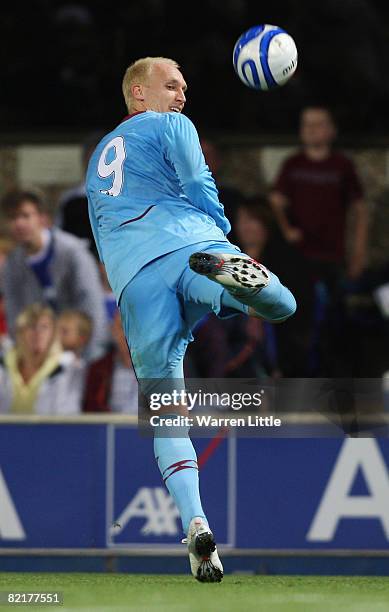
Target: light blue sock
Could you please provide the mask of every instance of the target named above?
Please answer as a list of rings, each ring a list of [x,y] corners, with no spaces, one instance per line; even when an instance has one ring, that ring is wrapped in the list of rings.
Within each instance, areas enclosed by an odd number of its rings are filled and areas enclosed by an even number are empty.
[[[188,427],[183,427],[177,436],[177,427],[170,427],[164,426],[155,428],[154,443],[154,451],[157,462],[164,481],[180,513],[184,532],[187,534],[190,522],[194,517],[199,516],[206,519],[200,499],[198,469],[196,453],[188,434]],[[163,415],[172,418],[177,415]]]
[[[222,299],[224,305],[229,307],[228,298],[229,293],[233,299],[253,308],[259,315],[271,321],[278,322],[285,320],[295,313],[296,307],[296,301],[290,290],[283,286],[276,275],[270,272],[270,281],[268,285],[260,290],[240,288],[238,289],[232,288],[224,291]]]

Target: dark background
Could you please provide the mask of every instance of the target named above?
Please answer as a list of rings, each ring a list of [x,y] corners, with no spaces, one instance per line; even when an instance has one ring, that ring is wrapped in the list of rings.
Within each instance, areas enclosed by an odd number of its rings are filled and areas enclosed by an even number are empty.
[[[0,23],[1,73],[0,108],[0,128],[3,134],[31,131],[65,133],[69,130],[111,129],[126,113],[121,91],[121,81],[126,67],[137,58],[149,55],[163,55],[178,60],[189,86],[186,114],[195,120],[198,127],[218,134],[233,131],[249,135],[294,134],[299,111],[304,104],[317,103],[332,106],[343,134],[364,135],[377,138],[389,136],[389,4],[375,0],[279,0],[275,2],[256,2],[248,0],[198,0],[194,2],[174,2],[170,0],[143,0],[111,3],[89,2],[54,2],[43,0],[25,5],[3,5]],[[236,40],[247,28],[261,23],[270,23],[283,27],[294,37],[299,53],[299,65],[296,74],[285,87],[269,92],[256,92],[244,86],[235,74],[232,65],[232,51]]]

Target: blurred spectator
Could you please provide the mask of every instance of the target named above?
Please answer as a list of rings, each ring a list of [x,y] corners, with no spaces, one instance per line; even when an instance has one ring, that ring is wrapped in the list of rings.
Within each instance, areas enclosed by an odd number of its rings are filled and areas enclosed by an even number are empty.
[[[305,312],[300,309],[300,321],[312,322],[311,347],[311,361],[307,354],[307,369],[300,374],[342,375],[341,344],[342,316],[341,314],[342,286],[345,276],[354,281],[360,277],[366,265],[366,255],[368,228],[367,210],[363,198],[363,190],[353,162],[341,152],[333,149],[336,132],[334,121],[328,109],[317,107],[307,107],[301,112],[300,136],[302,144],[302,149],[285,161],[270,193],[270,201],[281,231],[286,241],[295,246],[305,262],[300,273],[308,274],[315,297],[314,303]],[[349,213],[353,222],[349,253],[346,258],[346,232]],[[314,355],[316,350],[320,352],[321,366]],[[340,357],[336,365],[332,358],[334,353]],[[293,354],[292,345],[287,352]]]
[[[231,231],[228,235],[228,240],[234,244],[236,243],[235,220],[236,210],[239,202],[243,197],[242,193],[237,189],[224,184],[221,176],[223,165],[222,155],[216,143],[208,139],[201,139],[201,145],[205,160],[215,180],[218,191],[219,201],[223,204],[226,217],[227,217],[231,224]]]
[[[117,310],[113,320],[111,329],[113,341],[112,346],[104,356],[90,364],[87,372],[83,408],[84,412],[115,412],[137,414],[138,404],[138,386],[125,336],[122,327],[119,309]]]
[[[280,373],[278,363],[276,339],[272,325],[266,321],[242,315],[232,317],[222,321],[213,315],[209,315],[200,321],[193,333],[196,341],[189,346],[187,370],[192,368],[197,376],[208,378],[237,377],[250,377],[254,378],[266,376],[278,377]],[[272,214],[265,199],[258,197],[246,200],[241,195],[236,204],[236,219],[235,224],[237,243],[244,252],[266,265],[266,253],[272,228]]]
[[[237,239],[237,243],[243,252],[272,269],[277,268],[277,261],[274,255],[274,251],[277,247],[275,241],[275,225],[273,215],[264,197],[256,196],[252,198],[241,199],[237,207],[235,224]],[[250,318],[237,318],[235,322],[235,333],[239,335],[239,326],[244,326],[242,332],[247,341],[244,351],[248,351],[247,346],[257,345],[252,357],[256,357],[257,361],[256,370],[260,369],[273,377],[277,377],[281,374],[274,326],[268,322]],[[284,283],[288,280],[283,277]],[[242,370],[242,376],[244,376],[244,370]]]
[[[104,293],[104,302],[105,310],[108,322],[112,323],[118,307],[117,306],[116,299],[109,283],[105,267],[103,263],[100,260],[98,263],[100,274],[102,284]]]
[[[72,414],[80,412],[83,383],[83,370],[75,359],[74,355],[63,351],[58,339],[54,312],[49,307],[33,304],[20,313],[16,320],[16,345],[7,351],[0,363],[0,412],[11,412],[17,414],[35,413],[40,414]]]
[[[269,247],[269,239],[273,230],[274,222],[272,212],[264,198],[259,196],[245,199],[241,197],[237,204],[235,225],[238,244],[241,249],[251,257],[261,262],[266,258],[266,251]]]
[[[307,355],[311,343],[312,329],[312,323],[306,316],[307,310],[312,310],[313,304],[313,293],[305,265],[305,260],[299,252],[285,241],[276,224],[273,213],[266,200],[262,197],[255,197],[241,202],[238,208],[237,223],[238,245],[246,252],[254,258],[260,261],[283,279],[284,284],[292,290],[298,304],[297,311],[292,318],[281,325],[273,325],[264,321],[267,360],[273,376],[279,376],[281,372],[284,377],[305,376]],[[293,359],[290,358],[290,351],[293,345]]]
[[[389,365],[389,260],[386,264],[369,266],[359,280],[345,285],[344,306],[345,315],[343,319],[342,339],[345,345],[344,351],[347,355],[347,360],[350,365],[349,375],[362,378],[378,378],[388,369]]]
[[[7,331],[7,327],[5,310],[4,299],[3,292],[4,294],[3,285],[3,270],[6,259],[9,253],[13,247],[13,242],[6,238],[0,238],[0,354],[8,342],[9,338]]]
[[[367,231],[367,210],[363,200],[363,190],[353,162],[341,152],[333,150],[333,145],[336,135],[336,128],[331,114],[327,109],[318,107],[308,107],[302,111],[300,129],[302,149],[285,161],[270,194],[270,201],[282,232],[287,241],[296,245],[317,269],[332,270],[345,263],[347,214],[351,208],[355,216],[352,238],[351,252],[347,264],[347,273],[350,278],[357,278],[362,272],[366,263]]]
[[[75,309],[69,309],[62,312],[58,317],[57,325],[60,342],[64,350],[73,352],[77,357],[82,359],[85,355],[86,350],[91,338],[93,330],[93,322],[90,316],[83,312]]]
[[[103,301],[104,297],[96,262],[82,241],[75,237],[58,229],[48,229],[45,214],[45,205],[41,196],[34,191],[12,191],[4,196],[1,206],[9,222],[10,232],[17,246],[9,255],[4,266],[4,293],[7,322],[11,336],[14,331],[15,320],[18,314],[31,303],[45,303],[51,306],[57,313],[69,308],[75,308],[88,314],[93,319],[93,333],[88,352],[90,358],[101,354],[107,332]]]
[[[184,369],[186,377],[217,378],[262,378],[268,376],[277,377],[281,374],[278,369],[276,348],[274,343],[275,339],[270,324],[255,318],[241,315],[222,320],[211,314],[203,318],[192,332],[196,341],[189,345]]]
[[[73,234],[79,238],[87,240],[88,246],[94,256],[98,259],[97,252],[88,214],[88,203],[85,186],[84,178],[81,183],[64,192],[59,202],[55,225],[59,227],[64,231]],[[89,160],[96,146],[103,136],[103,133],[97,132],[92,134],[83,142],[82,151],[82,161],[83,177],[85,174]]]

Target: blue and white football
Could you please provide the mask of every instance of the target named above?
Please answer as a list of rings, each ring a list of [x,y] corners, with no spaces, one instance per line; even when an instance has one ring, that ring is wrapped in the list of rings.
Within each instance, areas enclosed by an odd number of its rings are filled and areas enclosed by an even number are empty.
[[[245,85],[256,90],[266,90],[284,85],[289,80],[296,70],[298,58],[297,49],[293,39],[284,29],[273,25],[265,24],[252,27],[241,35],[234,46],[233,57],[234,70]]]

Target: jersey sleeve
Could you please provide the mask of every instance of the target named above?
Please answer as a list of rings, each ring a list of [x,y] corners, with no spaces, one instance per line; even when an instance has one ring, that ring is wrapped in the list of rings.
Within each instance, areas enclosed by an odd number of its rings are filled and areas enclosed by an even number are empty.
[[[219,201],[215,182],[203,156],[197,132],[192,122],[184,115],[175,115],[168,113],[164,131],[162,137],[165,158],[172,164],[176,172],[183,190],[191,204],[204,212],[214,219],[217,226],[222,230],[225,235],[229,233],[231,226],[224,214],[224,207]]]

